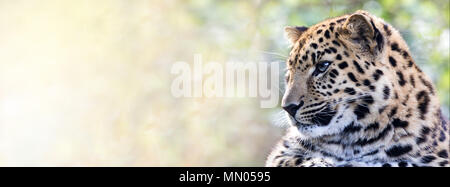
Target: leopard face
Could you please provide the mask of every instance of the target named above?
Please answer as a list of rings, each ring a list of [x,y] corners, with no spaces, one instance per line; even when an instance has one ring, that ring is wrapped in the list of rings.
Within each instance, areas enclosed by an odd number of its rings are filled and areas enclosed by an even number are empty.
[[[370,112],[372,108],[379,108],[388,103],[392,85],[385,75],[388,70],[384,61],[385,55],[383,48],[385,41],[380,31],[369,17],[361,13],[344,16],[322,22],[309,28],[303,27],[286,27],[285,32],[293,47],[287,60],[286,89],[282,102],[282,107],[286,112],[291,124],[296,127],[304,137],[317,137],[339,133],[350,126],[356,121],[362,121],[369,123],[377,118],[376,112]]]

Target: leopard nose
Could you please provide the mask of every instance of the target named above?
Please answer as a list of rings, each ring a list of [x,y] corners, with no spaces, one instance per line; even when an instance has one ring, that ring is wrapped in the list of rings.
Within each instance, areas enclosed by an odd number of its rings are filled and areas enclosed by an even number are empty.
[[[302,100],[300,103],[301,104],[295,105],[297,104],[291,104],[287,106],[283,107],[282,108],[292,116],[295,118],[295,115],[298,109],[304,104]]]

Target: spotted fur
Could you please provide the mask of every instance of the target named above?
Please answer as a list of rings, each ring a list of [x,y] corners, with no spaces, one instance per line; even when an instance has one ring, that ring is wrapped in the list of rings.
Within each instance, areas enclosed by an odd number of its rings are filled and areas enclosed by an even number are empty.
[[[414,62],[407,45],[397,30],[382,20],[364,11],[358,11],[352,14],[326,20],[311,27],[289,27],[285,28],[288,38],[293,45],[287,63],[288,69],[286,90],[281,106],[286,110],[291,126],[285,136],[268,157],[266,166],[372,166],[395,167],[418,166],[450,166],[449,152],[450,132],[449,124],[440,111],[440,106],[435,89],[431,81]]]

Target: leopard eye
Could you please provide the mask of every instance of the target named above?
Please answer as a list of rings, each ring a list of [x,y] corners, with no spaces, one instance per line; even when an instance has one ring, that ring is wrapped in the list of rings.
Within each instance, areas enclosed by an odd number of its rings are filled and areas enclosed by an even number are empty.
[[[320,72],[321,73],[325,72],[331,64],[331,61],[320,61],[316,66],[316,71]]]

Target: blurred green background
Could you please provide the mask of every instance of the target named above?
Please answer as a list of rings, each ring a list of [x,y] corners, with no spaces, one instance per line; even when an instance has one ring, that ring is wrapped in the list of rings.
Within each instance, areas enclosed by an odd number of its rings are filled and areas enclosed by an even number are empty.
[[[171,65],[178,61],[193,63],[195,53],[202,54],[204,62],[212,61],[222,63],[230,61],[255,62],[261,61],[282,63],[290,48],[283,36],[283,27],[287,25],[299,25],[310,26],[324,19],[364,9],[386,20],[400,31],[411,48],[411,54],[422,69],[431,77],[438,88],[444,112],[448,116],[450,81],[449,54],[449,35],[450,9],[448,0],[421,1],[417,0],[385,0],[379,1],[339,0],[331,1],[297,0],[278,1],[262,0],[237,1],[231,0],[212,1],[202,0],[164,0],[156,1],[134,0],[0,0],[0,166],[262,166],[269,151],[282,134],[284,121],[279,118],[282,113],[279,108],[260,109],[258,98],[173,98],[170,92],[170,85],[175,76],[170,73]]]

